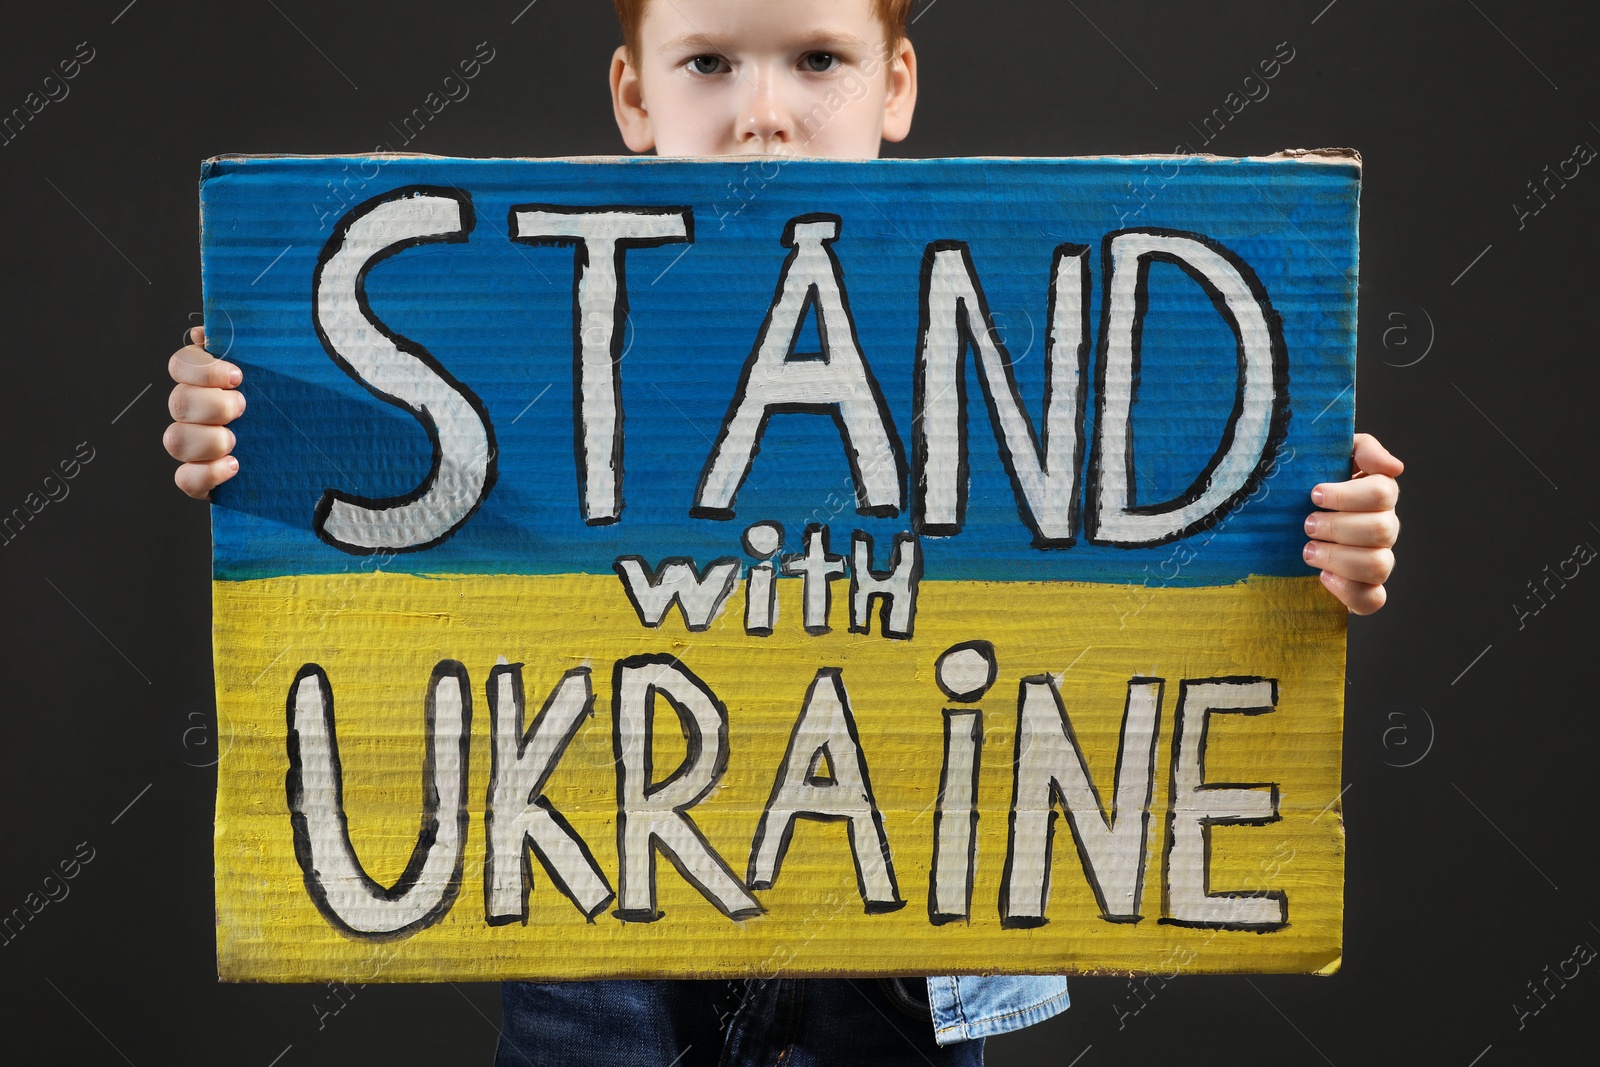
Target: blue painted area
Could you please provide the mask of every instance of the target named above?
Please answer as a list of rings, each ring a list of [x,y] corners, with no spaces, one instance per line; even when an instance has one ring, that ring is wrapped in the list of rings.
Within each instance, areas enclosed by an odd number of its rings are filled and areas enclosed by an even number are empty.
[[[1157,183],[1153,160],[954,160],[843,162],[524,161],[286,157],[208,163],[202,181],[205,312],[212,350],[244,366],[249,412],[235,423],[242,472],[214,494],[215,576],[230,579],[372,568],[374,561],[327,546],[312,533],[312,511],[327,486],[374,498],[411,490],[429,469],[429,441],[413,418],[376,398],[331,361],[313,331],[311,285],[318,254],[348,207],[407,184],[451,185],[471,195],[477,224],[467,243],[418,245],[380,263],[366,281],[372,309],[391,330],[422,345],[485,402],[499,445],[499,480],[477,514],[442,545],[381,560],[383,570],[422,573],[608,573],[616,555],[713,557],[739,554],[738,534],[755,520],[783,521],[792,551],[806,522],[828,522],[838,552],[854,528],[871,531],[882,547],[910,521],[857,516],[848,465],[831,419],[801,414],[773,416],[731,522],[690,518],[694,490],[772,297],[785,252],[778,241],[787,219],[823,210],[843,218],[837,251],[862,348],[885,395],[909,461],[921,257],[930,241],[967,241],[1036,428],[1042,421],[1047,282],[1054,247],[1067,241],[1092,247],[1091,331],[1098,337],[1103,235],[1120,227],[1164,227],[1205,233],[1254,268],[1282,319],[1290,366],[1291,419],[1278,473],[1219,526],[1176,543],[1134,550],[1088,544],[1044,551],[1030,546],[968,358],[971,500],[962,534],[924,541],[929,579],[1097,580],[1192,586],[1236,581],[1249,574],[1304,575],[1302,524],[1313,483],[1346,476],[1353,421],[1358,172],[1354,166],[1263,161],[1171,161]],[[573,248],[511,244],[504,231],[512,205],[692,205],[695,243],[629,250],[625,266],[631,326],[621,367],[625,435],[623,516],[615,526],[590,528],[581,519],[573,441]],[[1179,269],[1154,266],[1134,427],[1138,502],[1151,503],[1183,490],[1209,461],[1233,397],[1234,340],[1202,291]],[[1092,387],[1085,434],[1094,439]]]

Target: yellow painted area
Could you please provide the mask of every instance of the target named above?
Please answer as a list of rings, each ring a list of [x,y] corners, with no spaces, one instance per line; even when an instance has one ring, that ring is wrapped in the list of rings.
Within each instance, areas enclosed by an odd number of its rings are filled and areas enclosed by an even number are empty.
[[[642,627],[614,576],[420,576],[353,573],[214,583],[216,680],[224,746],[215,825],[219,973],[227,980],[289,981],[864,974],[1329,972],[1341,956],[1343,856],[1340,786],[1345,614],[1313,576],[1183,590],[1073,583],[923,582],[912,641],[886,639],[848,632],[846,582],[835,585],[830,634],[810,637],[799,625],[800,580],[780,581],[777,632],[764,639],[744,634],[742,586],[706,633],[688,633],[676,608],[659,630]],[[743,877],[754,832],[807,688],[821,666],[842,669],[906,907],[867,915],[857,892],[845,824],[800,820],[774,888],[756,893],[766,913],[738,923],[723,916],[664,860],[657,863],[659,922],[623,923],[606,910],[589,923],[534,863],[528,924],[487,925],[481,874],[490,755],[485,684],[498,657],[523,663],[529,721],[567,669],[592,666],[596,706],[553,773],[545,794],[584,838],[614,888],[617,884],[611,683],[613,661],[642,653],[673,653],[729,707],[729,762],[720,786],[690,813],[711,843]],[[404,940],[363,941],[337,931],[314,906],[295,856],[286,798],[286,705],[293,676],[307,661],[322,665],[332,686],[351,838],[367,873],[386,886],[400,876],[416,841],[422,797],[423,701],[432,667],[447,657],[465,664],[472,685],[471,823],[463,888],[447,917]],[[1057,819],[1046,925],[1003,929],[999,917],[1020,679],[1054,673],[1100,796],[1109,805],[1128,683],[1133,676],[1165,678],[1140,923],[1102,920],[1064,820]],[[1279,704],[1271,715],[1214,715],[1206,752],[1207,781],[1279,784],[1281,820],[1265,825],[1212,830],[1211,891],[1279,890],[1287,895],[1289,926],[1269,933],[1193,929],[1160,923],[1169,768],[1179,680],[1241,675],[1278,679]],[[980,638],[996,646],[1000,678],[984,699],[976,880],[970,921],[931,925],[927,905],[946,700],[933,681],[934,659],[953,643]],[[663,701],[656,708],[656,778],[666,775],[684,753],[675,715]]]

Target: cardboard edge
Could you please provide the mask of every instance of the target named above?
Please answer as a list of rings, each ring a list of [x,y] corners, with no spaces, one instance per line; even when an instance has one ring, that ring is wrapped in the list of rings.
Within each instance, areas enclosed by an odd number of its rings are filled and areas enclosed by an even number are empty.
[[[217,781],[212,800],[212,833],[211,837],[212,867],[211,887],[213,896],[213,952],[217,981],[222,982],[237,980],[230,976],[231,960],[225,957],[224,946],[225,923],[222,908],[222,865],[219,861],[229,827],[222,813],[222,771],[220,754],[217,764]],[[208,586],[208,605],[210,609],[211,653],[213,710],[217,723],[217,741],[220,753],[223,707],[223,691],[219,683],[222,647],[216,625],[217,597],[217,581],[215,571],[216,549],[216,524],[214,504],[208,507],[208,524],[212,546],[212,573]]]
[[[221,164],[276,160],[323,160],[357,158],[402,161],[610,163],[642,165],[690,162],[748,163],[753,159],[864,165],[878,163],[909,165],[971,161],[993,162],[1098,161],[1196,160],[1210,162],[1291,162],[1362,167],[1361,153],[1354,148],[1325,147],[1309,149],[1283,149],[1266,155],[1230,156],[1205,153],[1172,154],[1166,153],[1098,154],[1067,156],[948,156],[917,158],[889,157],[866,160],[848,160],[819,157],[779,155],[668,156],[611,154],[534,157],[522,156],[463,157],[428,153],[359,151],[346,153],[221,153],[202,160],[202,181],[212,176]]]
[[[218,982],[241,986],[258,985],[309,984],[351,980],[350,974],[333,965],[300,969],[286,968],[243,955],[227,956],[227,966],[219,971]],[[586,982],[615,980],[615,973],[569,974],[553,977],[546,972],[509,972],[499,976],[423,973],[394,974],[382,971],[362,980],[364,984],[402,986],[459,982]],[[1151,976],[1174,977],[1152,964],[1150,969],[1119,967],[1095,967],[1075,968],[1067,965],[1035,963],[1033,971],[1021,972],[1008,969],[949,967],[939,968],[942,975],[981,977],[1037,977],[1039,965],[1047,967],[1049,975],[1075,979],[1131,979]],[[1257,975],[1311,977],[1333,977],[1342,970],[1342,949],[1335,948],[1325,963],[1289,961],[1276,966],[1192,968],[1183,972],[1185,977],[1248,977]],[[716,967],[705,973],[655,967],[629,970],[625,980],[714,981],[773,976],[754,963],[749,972],[729,972]],[[905,968],[883,967],[782,970],[777,976],[810,979],[857,979],[904,976]]]
[[[1263,157],[1252,157],[1269,160],[1291,159],[1303,162],[1352,165],[1360,169],[1363,161],[1359,150],[1353,148],[1335,147],[1325,147],[1313,149],[1284,149]]]

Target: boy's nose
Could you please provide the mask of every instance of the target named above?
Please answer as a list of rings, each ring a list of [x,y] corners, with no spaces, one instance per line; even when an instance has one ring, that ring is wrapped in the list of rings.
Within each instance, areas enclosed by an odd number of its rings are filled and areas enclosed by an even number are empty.
[[[762,76],[757,79],[746,103],[738,128],[738,138],[741,144],[751,147],[770,145],[790,145],[795,139],[793,122],[770,77]]]

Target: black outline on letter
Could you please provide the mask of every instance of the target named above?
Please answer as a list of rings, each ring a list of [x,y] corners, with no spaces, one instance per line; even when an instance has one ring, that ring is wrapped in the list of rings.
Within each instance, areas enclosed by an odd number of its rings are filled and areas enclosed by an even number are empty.
[[[720,557],[709,562],[703,569],[697,568],[693,557],[666,557],[653,569],[646,558],[640,555],[630,554],[617,557],[613,563],[613,569],[620,579],[626,596],[643,626],[650,629],[658,629],[665,624],[675,603],[688,632],[704,632],[719,618],[724,605],[738,582],[740,560],[736,557]],[[704,625],[693,625],[680,594],[675,590],[662,610],[660,622],[650,623],[621,564],[629,560],[638,562],[648,577],[651,589],[657,589],[664,579],[667,568],[673,565],[686,565],[694,575],[697,585],[703,588],[714,567],[731,563],[735,565],[724,585],[709,618]]]
[[[980,815],[977,804],[984,733],[981,708],[943,708],[944,747],[933,827],[933,851],[929,877],[928,912],[930,922],[937,927],[955,921],[970,922],[971,906],[976,873],[976,855]],[[945,816],[944,803],[948,780],[954,721],[957,717],[969,719],[973,746],[973,761],[970,787],[973,804],[967,813],[970,817],[964,909],[961,914],[937,912],[937,884],[941,845],[941,827]]]
[[[909,640],[913,637],[916,617],[916,603],[924,570],[924,560],[918,535],[914,533],[896,533],[893,538],[894,545],[890,570],[882,573],[871,568],[876,544],[871,534],[855,529],[851,541],[849,609],[849,632],[870,635],[873,600],[879,601],[880,635],[891,639]],[[883,583],[891,579],[899,564],[902,549],[908,549],[913,555],[908,582],[908,625],[904,631],[895,630],[891,624],[892,594],[880,591],[867,592],[859,626],[857,625],[856,604],[860,591],[860,569],[855,566],[855,549],[859,543],[864,543],[867,555],[867,575],[876,582]]]
[[[401,940],[440,921],[452,908],[462,884],[469,819],[467,801],[470,774],[471,698],[468,672],[461,662],[444,658],[431,671],[425,704],[425,734],[427,742],[422,775],[422,813],[417,841],[404,871],[392,886],[384,887],[368,876],[351,843],[343,796],[343,771],[338,749],[332,686],[323,667],[310,661],[302,666],[291,683],[287,703],[286,745],[289,768],[286,777],[286,792],[296,856],[309,897],[326,920],[344,935],[363,941]],[[436,842],[440,824],[440,798],[435,787],[436,697],[438,684],[445,675],[456,678],[462,702],[462,728],[459,740],[461,777],[459,789],[462,802],[457,816],[460,847],[452,875],[437,905],[412,923],[388,933],[363,932],[351,928],[330,904],[313,861],[310,832],[304,809],[304,784],[299,735],[295,727],[295,707],[299,686],[306,677],[316,677],[334,777],[334,806],[340,835],[336,847],[342,848],[370,895],[388,901],[400,900],[416,885]]]
[[[610,347],[613,365],[620,365],[630,308],[625,273],[625,252],[630,248],[658,247],[673,243],[695,243],[693,208],[689,206],[563,205],[540,203],[514,204],[507,213],[507,231],[509,241],[536,246],[574,246],[572,315],[573,327],[573,395],[574,446],[580,515],[585,513],[587,505],[587,453],[585,448],[582,391],[583,336],[585,329],[580,303],[579,284],[588,266],[588,240],[580,236],[520,235],[515,221],[519,212],[543,212],[561,215],[623,213],[644,216],[680,215],[685,221],[684,237],[616,238],[613,259],[617,288]],[[617,523],[624,508],[624,414],[620,369],[613,376],[613,402],[616,415],[612,448],[612,465],[616,472],[617,516],[591,519],[584,514],[585,525],[602,526]]]
[[[534,804],[543,809],[562,832],[574,843],[585,861],[600,874],[601,881],[611,888],[585,840],[543,794],[543,788],[586,718],[592,718],[595,696],[590,679],[590,667],[569,669],[555,685],[531,725],[524,729],[525,699],[521,662],[493,666],[486,684],[485,695],[491,718],[490,740],[491,770],[485,808],[485,856],[483,880],[485,919],[490,926],[528,923],[533,874],[530,853],[536,855],[550,882],[568,898],[589,923],[615,899],[615,890],[592,911],[583,908],[549,857],[530,835],[524,834],[522,852],[522,907],[519,914],[496,914],[491,907],[494,866],[493,836],[494,812],[493,802],[500,772],[496,743],[499,713],[495,698],[496,682],[501,675],[510,675],[513,694],[514,731],[518,736],[516,756],[520,759],[569,677],[583,676],[587,695],[583,711],[570,730],[555,747],[551,761],[529,792]]]
[[[1278,680],[1259,676],[1223,676],[1211,678],[1182,680],[1176,712],[1169,774],[1167,831],[1164,846],[1165,863],[1162,884],[1160,924],[1189,928],[1245,931],[1266,934],[1289,926],[1289,911],[1286,891],[1278,890],[1228,892],[1212,893],[1210,883],[1211,861],[1211,826],[1216,825],[1266,825],[1282,820],[1278,783],[1208,783],[1204,777],[1205,752],[1211,713],[1258,715],[1276,711],[1278,703]],[[1204,817],[1200,819],[1203,847],[1203,889],[1207,897],[1227,900],[1246,899],[1273,899],[1280,903],[1283,920],[1275,923],[1191,921],[1167,917],[1170,907],[1170,858],[1175,842],[1175,802],[1176,771],[1180,760],[1185,700],[1189,686],[1206,684],[1249,685],[1264,682],[1270,684],[1272,704],[1257,708],[1206,708],[1203,713],[1197,762],[1201,784],[1199,791],[1219,789],[1270,789],[1272,816],[1264,818],[1222,818]]]
[[[866,914],[882,914],[900,910],[907,903],[901,897],[881,813],[872,790],[870,775],[859,737],[848,691],[844,684],[840,667],[820,667],[810,685],[776,773],[773,788],[763,808],[751,846],[745,884],[752,890],[772,889],[781,873],[782,865],[793,836],[795,820],[802,818],[823,822],[851,822],[850,816],[844,814],[798,810],[785,823],[774,859],[772,879],[757,882],[754,868],[757,855],[765,839],[771,810],[787,782],[787,773],[799,730],[811,706],[814,693],[825,677],[830,678],[840,699],[841,711],[847,734],[855,751],[857,766],[893,897],[890,901],[869,901],[853,834],[847,826],[846,840],[850,848],[857,886]],[[824,744],[818,751],[827,750],[830,764],[836,766],[837,756]]]
[[[367,274],[379,263],[407,249],[429,243],[466,243],[475,225],[475,211],[469,194],[452,187],[411,185],[386,192],[355,206],[338,222],[318,257],[312,283],[312,321],[317,336],[334,363],[381,401],[405,411],[423,426],[433,451],[430,469],[420,484],[407,493],[385,498],[365,497],[326,487],[313,512],[312,529],[323,542],[352,555],[370,555],[382,552],[411,552],[431,548],[445,541],[473,517],[496,483],[498,450],[495,434],[486,405],[470,388],[450,374],[426,348],[392,331],[372,310],[366,292]],[[426,410],[416,411],[407,402],[382,392],[362,377],[336,349],[322,327],[318,305],[324,267],[342,247],[349,230],[356,221],[387,203],[419,196],[449,198],[460,204],[462,228],[448,235],[404,239],[382,249],[361,266],[354,286],[357,305],[366,321],[401,352],[428,367],[445,385],[460,395],[479,417],[486,435],[485,482],[477,500],[449,530],[426,542],[396,547],[351,545],[329,535],[324,527],[336,499],[367,510],[392,510],[420,499],[433,487],[442,466],[442,449],[436,424]]]
[[[744,405],[751,375],[759,356],[792,267],[800,252],[794,241],[797,225],[831,221],[836,225],[836,236],[819,242],[831,266],[853,346],[861,356],[862,373],[870,389],[889,448],[895,460],[898,495],[904,501],[908,473],[904,449],[890,411],[860,343],[841,264],[832,247],[842,233],[842,217],[830,212],[813,212],[790,218],[784,228],[780,243],[790,250],[780,269],[772,300],[741,374],[718,435],[696,485],[694,499],[699,502],[715,463],[726,443],[732,421]],[[758,456],[771,414],[829,414],[839,432],[855,489],[858,514],[881,518],[897,517],[901,508],[891,505],[872,506],[865,502],[866,485],[856,458],[856,448],[837,402],[821,403],[798,402],[767,405],[754,435],[749,462],[725,509],[694,504],[690,510],[691,517],[716,520],[734,519],[738,493]],[[816,285],[809,285],[783,361],[831,363],[831,347],[819,354],[802,354],[797,361],[794,350],[808,314],[816,303]],[[824,346],[829,346],[825,316],[818,309],[816,315],[818,338]]]
[[[1012,487],[1018,515],[1032,535],[1032,547],[1043,549],[1068,548],[1076,543],[1076,534],[1048,539],[1040,531],[1025,494],[999,417],[989,376],[983,368],[971,322],[971,309],[963,298],[956,301],[958,345],[955,370],[957,421],[956,521],[952,524],[927,522],[926,511],[928,447],[926,409],[927,342],[931,321],[931,281],[936,252],[958,252],[977,298],[978,310],[989,338],[1001,358],[1008,391],[1039,459],[1041,471],[1045,471],[1049,440],[1049,414],[1054,397],[1053,367],[1054,327],[1059,273],[1063,259],[1082,259],[1080,329],[1077,350],[1077,392],[1074,399],[1075,463],[1081,467],[1085,441],[1091,276],[1087,260],[1088,246],[1064,242],[1053,251],[1047,299],[1047,331],[1042,431],[1036,429],[1012,371],[1015,362],[995,329],[985,292],[967,243],[958,239],[931,242],[925,250],[921,268],[918,336],[913,387],[913,439],[916,498],[912,513],[912,529],[920,535],[946,537],[962,531],[970,488],[967,417],[966,354],[973,351],[973,361],[999,454]],[[1077,530],[1081,522],[1078,470],[1074,472],[1074,489],[1068,511],[1068,530]]]
[[[1206,529],[1253,492],[1267,474],[1286,435],[1291,414],[1288,359],[1281,315],[1274,309],[1265,288],[1249,264],[1226,247],[1203,233],[1156,227],[1116,230],[1104,236],[1102,247],[1103,285],[1101,327],[1096,356],[1096,436],[1089,455],[1087,486],[1087,539],[1093,544],[1135,548],[1174,542]],[[1131,542],[1098,539],[1101,448],[1105,410],[1105,389],[1114,270],[1113,240],[1126,235],[1150,235],[1191,239],[1216,253],[1236,269],[1259,306],[1268,328],[1272,358],[1274,395],[1271,423],[1258,463],[1242,486],[1206,515],[1173,534],[1154,540]],[[1164,252],[1152,252],[1138,258],[1130,349],[1131,377],[1125,451],[1126,475],[1129,492],[1128,513],[1154,514],[1182,507],[1200,498],[1233,440],[1236,426],[1243,412],[1246,377],[1246,362],[1242,330],[1220,291],[1206,277],[1182,259]],[[1167,501],[1145,505],[1133,504],[1136,481],[1133,432],[1133,410],[1137,402],[1143,325],[1149,302],[1148,281],[1149,267],[1154,261],[1175,265],[1200,286],[1235,337],[1237,363],[1235,401],[1217,447],[1204,469],[1182,494]]]
[[[1008,818],[1007,854],[1001,881],[999,908],[1004,928],[1034,928],[1050,922],[1045,912],[1048,907],[1054,827],[1058,815],[1064,814],[1071,833],[1085,879],[1093,893],[1103,920],[1121,925],[1142,922],[1143,914],[1114,915],[1109,912],[1096,870],[1087,853],[1074,813],[1053,773],[1046,793],[1052,804],[1046,824],[1043,879],[1040,916],[1010,916],[1009,888],[1016,847],[1015,820],[1023,752],[1023,704],[1028,684],[1042,684],[1050,692],[1063,728],[1063,735],[1077,759],[1084,779],[1096,804],[1097,814],[1111,831],[1117,824],[1120,787],[1126,753],[1127,729],[1135,686],[1157,685],[1147,779],[1147,789],[1141,812],[1138,863],[1133,898],[1135,909],[1141,906],[1149,851],[1149,826],[1154,787],[1154,771],[1161,733],[1160,718],[1166,679],[1146,676],[1134,676],[1129,679],[1112,786],[1112,803],[1108,817],[1095,778],[1091,775],[1060,692],[1051,674],[1026,676],[1019,684],[1018,723],[1014,743],[1012,803]]]
[[[729,756],[727,707],[706,684],[675,656],[668,654],[643,654],[619,660],[614,664],[612,686],[614,756],[617,796],[618,899],[626,896],[627,876],[625,779],[621,725],[621,683],[624,671],[651,665],[671,666],[678,676],[700,691],[710,702],[719,717],[719,756],[705,787],[697,796],[671,809],[703,847],[708,857],[748,893],[751,888],[735,873],[688,814],[688,810],[714,791],[726,770]],[[642,753],[643,796],[651,796],[686,774],[699,760],[704,744],[693,715],[666,691],[649,682],[644,695]],[[611,914],[625,922],[655,922],[665,915],[657,906],[656,853],[664,854],[685,880],[719,911],[736,922],[764,913],[762,908],[728,911],[714,894],[687,870],[680,856],[654,832],[648,836],[649,905],[648,909],[617,909]],[[676,713],[686,740],[686,754],[679,767],[659,783],[651,784],[654,704],[657,694],[667,701]]]
[[[848,561],[846,557],[831,554],[829,526],[821,523],[811,523],[806,526],[802,539],[803,551],[782,554],[778,557],[780,565],[779,574],[803,577],[801,596],[801,619],[804,631],[813,637],[831,633],[832,583],[845,577]],[[820,534],[821,560],[824,570],[834,563],[840,564],[839,570],[815,579],[824,582],[824,602],[823,623],[815,626],[806,623],[808,596],[808,585],[812,580],[810,556],[813,534]],[[805,564],[794,571],[790,569],[791,561]]]

